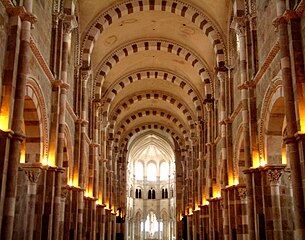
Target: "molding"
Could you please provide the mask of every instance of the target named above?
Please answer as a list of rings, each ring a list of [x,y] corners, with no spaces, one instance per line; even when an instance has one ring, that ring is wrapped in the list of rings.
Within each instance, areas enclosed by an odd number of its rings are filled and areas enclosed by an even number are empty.
[[[66,101],[66,108],[69,114],[72,118],[74,121],[75,123],[78,119],[78,118],[76,114],[75,114],[73,109],[68,101]]]
[[[51,83],[55,81],[55,79],[52,72],[51,71],[49,67],[41,53],[39,49],[32,36],[31,35],[30,41],[30,45],[32,52],[38,63],[41,68]]]
[[[241,100],[239,103],[232,113],[228,120],[231,122],[234,122],[235,119],[238,115],[242,109],[242,105]]]
[[[271,50],[269,52],[262,65],[253,79],[253,81],[251,81],[251,85],[254,86],[256,86],[263,76],[267,70],[270,66],[272,62],[278,53],[279,53],[280,47],[279,41],[277,41],[273,46]]]

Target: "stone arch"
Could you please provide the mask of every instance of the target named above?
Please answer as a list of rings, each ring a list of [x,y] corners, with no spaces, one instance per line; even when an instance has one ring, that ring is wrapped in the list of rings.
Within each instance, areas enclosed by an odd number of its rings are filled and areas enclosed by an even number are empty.
[[[120,140],[118,139],[116,143],[114,148],[116,151],[120,148],[120,152],[119,155],[123,156],[124,152],[127,151],[128,144],[131,138],[137,134],[141,131],[150,130],[160,130],[166,133],[171,135],[175,143],[176,141],[177,143],[176,145],[180,147],[182,152],[182,158],[187,153],[181,149],[186,149],[189,143],[189,142],[185,141],[185,140],[182,135],[177,134],[174,130],[169,127],[154,123],[145,123],[131,129],[127,132],[123,134]]]
[[[42,92],[38,84],[34,78],[28,78],[26,85],[25,95],[24,114],[24,128],[26,136],[26,141],[24,142],[25,158],[25,162],[29,162],[31,163],[36,162],[40,162],[47,165],[48,147],[49,140],[48,131],[48,127],[47,114],[45,102]]]
[[[210,98],[213,93],[213,84],[211,84],[210,70],[207,68],[207,64],[201,59],[192,51],[183,46],[171,41],[165,40],[151,40],[141,40],[130,43],[124,46],[119,48],[102,62],[97,68],[97,75],[94,77],[93,90],[94,97],[98,99],[101,97],[102,91],[102,85],[104,80],[111,69],[123,59],[130,55],[145,51],[153,50],[156,51],[161,51],[176,55],[182,58],[193,66],[198,72],[198,74],[202,81],[205,85],[205,92],[206,98]]]
[[[277,150],[273,149],[276,151],[280,151],[278,145],[282,138],[284,117],[285,113],[284,112],[283,94],[282,83],[281,79],[275,78],[269,86],[264,96],[263,101],[260,118],[259,131],[259,151],[260,159],[264,158],[268,162],[268,155],[272,154],[272,153],[277,154],[269,148],[270,152],[268,154],[267,147],[268,149],[267,143],[274,139],[277,143]],[[281,121],[281,126],[278,125]]]
[[[164,131],[165,133],[170,134],[173,138],[175,140],[178,142],[179,146],[185,146],[186,141],[181,134],[176,133],[171,127],[165,126],[158,123],[145,123],[137,126],[127,132],[123,133],[120,139],[117,139],[116,143],[117,147],[120,146],[121,151],[124,151],[127,146],[130,139],[133,136],[141,131],[153,129]]]
[[[63,166],[65,169],[65,171],[63,175],[63,181],[61,182],[71,185],[73,185],[72,181],[73,179],[73,149],[71,137],[71,133],[69,128],[68,125],[65,125],[64,133],[65,137],[64,147],[63,152],[64,156],[63,157]]]
[[[221,67],[225,65],[226,53],[225,46],[222,37],[218,28],[206,14],[190,5],[178,0],[172,0],[154,1],[142,0],[130,1],[131,0],[119,3],[113,6],[96,17],[88,29],[83,41],[81,58],[84,66],[90,66],[90,59],[95,43],[104,30],[110,26],[114,21],[119,19],[126,15],[146,11],[163,11],[183,17],[194,23],[211,42],[215,52],[217,64]]]
[[[160,117],[166,119],[171,122],[172,122],[173,125],[178,127],[181,132],[184,136],[184,138],[188,138],[189,136],[189,128],[182,122],[176,117],[171,114],[170,112],[156,109],[151,109],[149,110],[142,110],[135,112],[131,115],[125,118],[121,121],[121,125],[116,129],[114,136],[118,136],[118,138],[119,138],[129,124],[137,119],[148,116],[155,116]]]
[[[193,121],[194,118],[191,113],[187,106],[185,106],[185,104],[169,93],[163,92],[154,92],[149,91],[145,92],[141,92],[131,97],[127,100],[124,100],[115,107],[112,111],[113,113],[109,115],[108,120],[109,122],[110,120],[109,129],[109,133],[113,133],[115,123],[119,115],[124,109],[128,109],[130,107],[135,103],[143,100],[147,100],[152,99],[167,102],[173,105],[180,111],[184,114],[189,126],[190,126],[191,132],[190,136],[194,137],[196,136],[194,120]]]
[[[239,125],[237,132],[237,135],[234,147],[234,153],[233,166],[234,170],[233,173],[234,179],[238,179],[238,183],[241,184],[246,184],[246,181],[245,176],[243,172],[243,170],[246,170],[245,164],[244,153],[244,146],[243,129],[242,125]]]
[[[195,88],[186,80],[182,77],[177,75],[177,74],[167,70],[155,70],[152,69],[148,70],[140,70],[130,73],[115,83],[110,89],[103,97],[103,102],[105,102],[102,113],[105,118],[109,112],[110,104],[119,93],[122,90],[127,86],[137,81],[148,79],[159,79],[167,81],[174,84],[184,90],[191,98],[193,103],[194,103],[195,107],[198,112],[198,116],[203,117],[202,111],[203,107],[202,105],[203,101],[200,97],[200,94],[194,90]]]

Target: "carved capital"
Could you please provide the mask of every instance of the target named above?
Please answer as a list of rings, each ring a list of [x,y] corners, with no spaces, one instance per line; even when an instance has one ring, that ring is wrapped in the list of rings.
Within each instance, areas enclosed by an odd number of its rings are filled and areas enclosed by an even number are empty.
[[[236,33],[239,37],[244,37],[246,32],[246,21],[248,20],[247,17],[234,17],[234,18],[231,25],[232,28],[235,29]]]
[[[81,80],[86,83],[87,83],[92,73],[91,69],[82,69],[81,72]]]
[[[268,169],[267,172],[267,177],[270,183],[273,184],[279,184],[279,181],[283,171],[283,169]]]
[[[206,103],[205,106],[206,106],[206,110],[209,112],[213,110],[213,104],[211,103]]]
[[[244,186],[243,188],[238,188],[238,194],[241,200],[246,200],[247,194],[247,190]]]
[[[221,71],[217,73],[217,76],[220,81],[221,82],[225,82],[227,78],[227,76],[226,72]]]
[[[28,167],[30,168],[26,167],[24,168],[24,172],[27,178],[30,183],[37,183],[40,175],[41,173],[41,169],[39,168],[32,167],[34,168]]]
[[[69,15],[63,14],[61,17],[63,21],[63,30],[64,34],[69,34],[73,31],[72,30],[78,27],[78,24],[75,16],[73,15]]]

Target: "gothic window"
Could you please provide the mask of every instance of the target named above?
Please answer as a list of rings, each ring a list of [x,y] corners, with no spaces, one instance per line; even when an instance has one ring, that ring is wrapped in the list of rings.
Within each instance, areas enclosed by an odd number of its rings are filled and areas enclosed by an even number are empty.
[[[136,189],[135,198],[138,198],[138,189]]]
[[[141,189],[136,189],[135,198],[137,198],[141,199]]]
[[[152,189],[152,199],[156,199],[156,196],[155,191],[156,190]]]
[[[168,179],[169,171],[169,167],[167,162],[162,162],[162,163],[160,167],[160,180],[166,180]]]
[[[152,197],[152,191],[150,189],[148,192],[148,199],[151,199]]]
[[[149,163],[147,167],[147,180],[150,181],[156,181],[156,177],[157,173],[156,165],[153,163]]]
[[[141,162],[137,162],[135,165],[135,179],[138,180],[143,180],[143,175],[144,171],[143,164]]]

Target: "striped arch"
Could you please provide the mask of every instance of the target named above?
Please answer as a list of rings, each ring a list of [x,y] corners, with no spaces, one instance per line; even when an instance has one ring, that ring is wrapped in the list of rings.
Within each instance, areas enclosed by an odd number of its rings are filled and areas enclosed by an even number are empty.
[[[71,137],[71,132],[68,125],[66,123],[64,129],[65,140],[64,153],[63,166],[65,169],[65,171],[63,175],[62,173],[63,179],[63,183],[68,184],[69,184],[69,181],[72,181],[73,177],[73,147]]]
[[[234,148],[233,167],[233,173],[234,179],[238,179],[240,184],[245,184],[244,177],[244,175],[242,171],[246,169],[245,167],[245,163],[242,155],[240,154],[242,153],[244,148],[243,145],[243,129],[242,124],[240,124],[237,130],[236,140],[235,141]]]
[[[109,115],[110,128],[114,125],[120,113],[126,109],[130,108],[134,103],[144,100],[155,99],[153,100],[158,100],[170,103],[171,104],[184,114],[190,128],[194,131],[195,129],[194,119],[188,108],[182,103],[174,97],[169,94],[165,92],[141,92],[126,100],[126,99],[113,109],[112,114]]]
[[[127,132],[124,132],[119,140],[115,144],[115,148],[117,148],[118,150],[119,145],[122,152],[127,148],[129,140],[136,134],[140,132],[140,131],[151,130],[160,130],[166,133],[171,135],[176,142],[180,145],[178,146],[185,146],[186,144],[187,139],[183,139],[185,138],[180,134],[176,133],[177,132],[170,127],[165,126],[158,123],[145,123],[137,126]]]
[[[39,141],[40,147],[40,157],[39,161],[42,162],[47,158],[48,154],[49,139],[48,128],[47,112],[46,107],[45,100],[40,87],[36,80],[33,78],[29,78],[26,83],[25,98],[25,103],[24,114],[29,116],[33,114],[33,112],[37,112],[37,119],[31,123],[39,126],[39,131],[38,135],[39,139],[36,138],[30,139],[27,137],[26,141],[33,143]],[[30,104],[26,104],[27,102],[31,102]]]
[[[180,77],[173,73],[169,71],[161,70],[140,70],[142,71],[137,71],[129,74],[118,81],[108,92],[103,98],[105,103],[103,109],[103,116],[107,118],[109,111],[111,103],[114,99],[119,93],[121,91],[130,84],[137,81],[148,79],[158,79],[167,81],[174,84],[178,86],[188,94],[191,98],[195,106],[198,113],[199,118],[203,117],[202,109],[203,109],[202,105],[203,101],[199,97],[200,95],[194,89],[194,87]]]
[[[181,57],[192,65],[197,70],[200,77],[205,85],[205,97],[210,99],[213,92],[213,85],[207,68],[207,64],[194,53],[182,46],[176,43],[165,40],[141,40],[139,41],[130,43],[122,47],[117,50],[109,57],[100,64],[97,69],[97,74],[95,77],[93,87],[93,93],[95,96],[95,98],[99,98],[102,93],[102,85],[105,78],[112,68],[124,58],[133,54],[140,52],[152,50],[159,51],[167,52]]]
[[[200,29],[205,36],[207,36],[213,46],[216,57],[217,64],[220,68],[225,65],[226,54],[224,42],[218,29],[214,23],[205,14],[189,4],[184,3],[178,0],[137,0],[133,1],[129,0],[115,5],[99,15],[89,28],[83,41],[82,52],[82,60],[83,66],[90,66],[90,57],[95,43],[104,30],[108,28],[115,21],[127,15],[139,12],[150,11],[163,11],[183,17],[192,22]]]
[[[174,116],[169,112],[156,109],[152,109],[148,110],[141,110],[137,112],[134,113],[123,120],[122,119],[122,124],[117,128],[115,136],[119,137],[115,138],[115,143],[117,138],[120,138],[121,135],[129,124],[137,119],[148,116],[156,116],[161,117],[170,121],[176,126],[179,128],[185,139],[189,139],[189,130],[185,124],[181,123],[181,121]],[[113,132],[115,131],[113,129],[109,129],[109,132]],[[112,137],[110,133],[110,138]]]
[[[283,90],[282,81],[281,79],[277,77],[272,82],[269,86],[265,94],[263,99],[260,117],[259,132],[259,151],[260,159],[262,158],[266,159],[265,144],[266,133],[268,121],[268,116],[270,115],[272,106],[274,105],[275,101],[281,97],[283,97]]]

